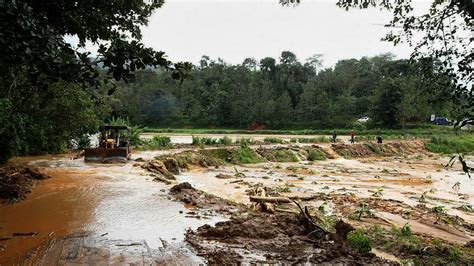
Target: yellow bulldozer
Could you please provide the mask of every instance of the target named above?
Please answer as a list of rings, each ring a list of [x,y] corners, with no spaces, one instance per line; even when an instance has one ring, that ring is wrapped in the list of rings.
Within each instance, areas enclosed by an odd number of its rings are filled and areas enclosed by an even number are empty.
[[[93,148],[85,149],[84,154],[84,160],[87,162],[110,163],[119,162],[125,162],[131,157],[132,148],[130,145],[131,128],[127,126],[123,125],[104,125],[100,127],[100,131],[99,148]]]

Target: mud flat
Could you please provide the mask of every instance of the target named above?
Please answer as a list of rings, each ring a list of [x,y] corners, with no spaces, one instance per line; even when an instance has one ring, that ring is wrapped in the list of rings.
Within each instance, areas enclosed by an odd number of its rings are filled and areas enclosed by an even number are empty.
[[[383,144],[365,143],[353,145],[338,144],[253,146],[243,147],[196,148],[135,153],[129,163],[121,165],[84,164],[81,160],[71,160],[69,156],[20,158],[20,162],[37,167],[52,178],[40,181],[23,202],[0,205],[0,264],[41,262],[45,264],[64,263],[102,264],[125,263],[150,264],[178,264],[295,263],[387,264],[424,262],[430,264],[464,264],[474,261],[474,216],[472,210],[474,191],[471,180],[457,168],[442,168],[448,159],[426,152],[422,141],[406,141]],[[367,251],[367,242],[372,247],[372,253]]]

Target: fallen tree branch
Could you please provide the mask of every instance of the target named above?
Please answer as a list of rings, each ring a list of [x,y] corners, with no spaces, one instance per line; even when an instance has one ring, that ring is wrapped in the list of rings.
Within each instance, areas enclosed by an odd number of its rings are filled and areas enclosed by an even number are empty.
[[[261,202],[276,203],[291,203],[291,201],[289,198],[285,197],[273,197],[255,196],[250,196],[249,198],[251,202],[256,202],[263,203]]]
[[[320,226],[315,222],[310,214],[308,209],[306,205],[304,209],[303,209],[299,203],[297,201],[293,200],[293,202],[297,205],[301,212],[300,212],[306,220],[307,221],[311,231],[310,232],[308,235],[309,235],[313,234],[316,230],[320,230],[326,234],[329,234],[329,232],[325,229]]]

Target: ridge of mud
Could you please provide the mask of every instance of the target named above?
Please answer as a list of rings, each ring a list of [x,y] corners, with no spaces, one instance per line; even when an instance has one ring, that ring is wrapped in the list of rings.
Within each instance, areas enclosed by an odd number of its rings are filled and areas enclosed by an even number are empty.
[[[402,154],[410,154],[422,152],[426,150],[424,142],[420,140],[414,140],[412,141],[393,141],[381,144],[373,142],[369,142],[352,144],[332,144],[331,147],[338,155],[345,157],[359,157],[382,156],[392,156]]]

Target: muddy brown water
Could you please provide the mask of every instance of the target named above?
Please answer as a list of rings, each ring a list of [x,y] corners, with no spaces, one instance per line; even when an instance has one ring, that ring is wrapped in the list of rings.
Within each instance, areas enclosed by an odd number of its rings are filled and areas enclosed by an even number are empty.
[[[4,247],[0,254],[0,264],[19,263],[36,248],[52,240],[73,235],[83,235],[88,245],[106,250],[108,255],[109,261],[122,254],[134,254],[135,246],[142,246],[148,251],[158,250],[171,243],[191,254],[189,257],[196,262],[200,261],[198,257],[192,258],[192,254],[183,243],[185,230],[189,228],[194,229],[206,223],[212,224],[225,218],[216,215],[208,216],[204,219],[192,219],[185,217],[187,210],[183,204],[169,199],[167,191],[169,187],[157,182],[152,182],[150,177],[145,174],[141,168],[133,167],[133,162],[122,165],[85,164],[82,160],[71,160],[69,156],[48,157],[31,157],[29,164],[41,167],[53,178],[38,183],[26,200],[19,203],[0,206],[0,237],[11,238],[0,242]],[[130,260],[141,264],[144,255],[140,254],[138,260]],[[31,233],[35,235],[15,236],[13,234]],[[149,252],[149,259],[154,260],[153,252]],[[147,154],[134,154],[139,157]],[[23,162],[30,159],[20,158]]]
[[[76,258],[78,248],[89,260],[76,261],[85,264],[98,264],[131,263],[146,264],[158,261],[175,264],[198,264],[203,262],[183,240],[186,229],[194,229],[205,224],[211,224],[227,219],[219,214],[201,215],[199,220],[185,214],[191,210],[181,203],[171,200],[168,196],[169,186],[156,182],[141,168],[133,166],[134,162],[116,165],[86,164],[81,159],[71,160],[72,155],[17,158],[16,162],[39,166],[53,178],[39,182],[25,201],[8,205],[0,205],[0,240],[0,265],[14,264],[26,261],[47,264],[60,263],[66,251],[68,257]],[[474,187],[471,180],[457,169],[443,169],[440,164],[446,162],[447,158],[425,156],[421,159],[416,154],[402,157],[347,159],[341,158],[316,162],[276,163],[230,166],[204,169],[200,168],[176,176],[178,182],[188,182],[198,189],[235,202],[248,203],[247,186],[228,179],[217,179],[216,174],[234,175],[236,170],[246,175],[242,178],[250,184],[261,184],[271,187],[283,187],[290,183],[290,191],[284,195],[309,195],[320,192],[331,193],[352,193],[361,198],[369,197],[379,189],[384,189],[380,199],[395,199],[412,206],[418,205],[421,194],[429,191],[426,206],[431,207],[443,205],[449,214],[460,216],[468,222],[474,223],[474,215],[455,209],[461,205],[474,205]],[[463,232],[443,229],[413,221],[413,232],[439,236],[448,241],[463,243],[473,239],[472,235]],[[377,215],[398,226],[402,225],[408,221],[396,215],[380,211]],[[135,152],[132,158],[151,159],[157,155],[181,150]],[[338,207],[328,203],[329,213]],[[27,234],[31,232],[35,235],[13,236],[14,233]],[[452,187],[456,182],[460,182],[459,190]],[[290,171],[289,166],[298,168]],[[312,204],[323,204],[319,201]]]

